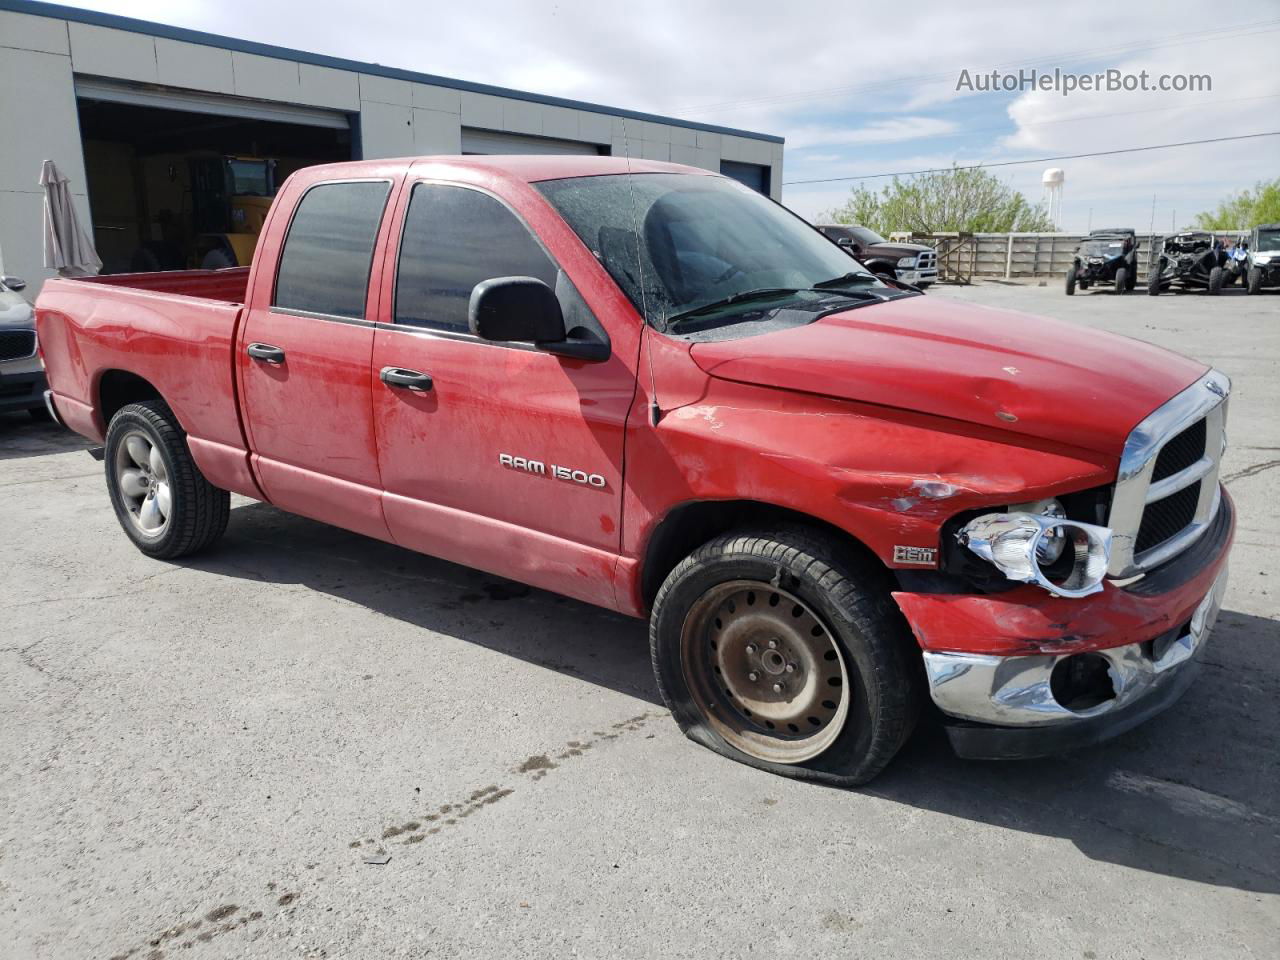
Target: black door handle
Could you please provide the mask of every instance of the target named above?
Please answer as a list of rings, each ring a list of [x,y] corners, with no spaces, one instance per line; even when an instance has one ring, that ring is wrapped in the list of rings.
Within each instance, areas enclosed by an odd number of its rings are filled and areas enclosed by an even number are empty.
[[[430,375],[413,370],[395,367],[384,367],[380,372],[380,380],[390,387],[410,390],[417,392],[424,392],[432,390],[433,382]]]
[[[247,345],[247,353],[252,358],[272,364],[283,364],[285,360],[285,352],[276,346],[255,342]]]

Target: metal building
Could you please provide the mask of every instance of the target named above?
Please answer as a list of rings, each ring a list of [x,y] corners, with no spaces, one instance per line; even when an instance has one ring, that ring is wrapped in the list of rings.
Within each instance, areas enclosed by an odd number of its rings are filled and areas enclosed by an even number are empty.
[[[0,140],[0,270],[27,279],[32,298],[50,272],[42,266],[40,166],[51,158],[68,177],[80,214],[89,224],[106,272],[223,264],[245,254],[227,239],[244,233],[283,177],[306,164],[346,159],[458,153],[598,153],[668,160],[720,171],[778,199],[781,189],[783,138],[556,98],[325,56],[30,0],[0,0],[0,114],[7,130]]]

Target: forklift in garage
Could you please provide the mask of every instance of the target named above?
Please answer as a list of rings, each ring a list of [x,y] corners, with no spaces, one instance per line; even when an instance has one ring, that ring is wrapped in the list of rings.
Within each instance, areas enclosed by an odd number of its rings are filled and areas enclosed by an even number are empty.
[[[194,260],[201,268],[214,269],[249,265],[266,217],[278,187],[275,159],[243,156],[197,156],[189,158],[195,252]]]

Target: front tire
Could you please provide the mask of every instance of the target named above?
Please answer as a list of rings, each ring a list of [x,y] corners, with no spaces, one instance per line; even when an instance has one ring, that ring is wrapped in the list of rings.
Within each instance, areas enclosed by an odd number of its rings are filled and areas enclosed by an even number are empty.
[[[1262,283],[1262,271],[1258,268],[1254,267],[1249,269],[1247,277],[1247,283],[1246,290],[1248,295],[1256,295],[1261,293]]]
[[[1065,279],[1065,295],[1070,296],[1074,295],[1076,284],[1076,270],[1073,268],[1067,272]]]
[[[185,434],[169,407],[162,400],[150,400],[123,406],[111,419],[104,446],[104,463],[109,494],[118,519],[126,534],[145,555],[160,559],[173,559],[205,549],[222,536],[229,519],[229,492],[213,487],[202,475],[190,455]]]
[[[1128,275],[1126,269],[1122,267],[1117,269],[1114,281],[1114,293],[1121,295],[1125,294],[1129,288]]]
[[[1156,296],[1161,292],[1160,273],[1160,269],[1157,265],[1149,271],[1147,279],[1147,288],[1149,296]]]
[[[1213,267],[1210,271],[1208,281],[1208,294],[1216,296],[1221,292],[1225,278],[1225,274],[1222,267]]]
[[[907,656],[915,646],[907,625],[889,598],[890,584],[882,569],[830,540],[798,527],[733,533],[713,539],[676,566],[657,593],[650,624],[651,655],[660,691],[679,726],[689,738],[731,759],[781,775],[846,787],[867,782],[883,770],[910,735],[919,712],[919,679]]]

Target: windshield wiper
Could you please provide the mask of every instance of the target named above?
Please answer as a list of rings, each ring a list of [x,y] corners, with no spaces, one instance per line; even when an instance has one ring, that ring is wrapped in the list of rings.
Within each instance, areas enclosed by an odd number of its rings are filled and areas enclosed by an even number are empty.
[[[871,274],[860,272],[851,272],[843,275],[818,282],[812,285],[814,289],[821,289],[853,284],[878,282],[878,278]]]
[[[760,288],[737,292],[726,297],[683,312],[669,318],[666,323],[666,329],[671,330],[686,320],[709,313],[721,308],[737,303],[777,296],[789,296],[808,288],[782,288]]]

